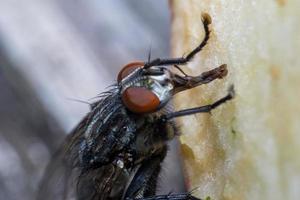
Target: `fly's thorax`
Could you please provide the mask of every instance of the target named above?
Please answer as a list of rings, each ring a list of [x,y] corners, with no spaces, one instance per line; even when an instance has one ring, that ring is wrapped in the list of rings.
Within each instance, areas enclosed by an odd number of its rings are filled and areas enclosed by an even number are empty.
[[[87,134],[85,132],[84,136],[80,142],[79,147],[80,163],[81,167],[88,169],[93,168],[112,162],[115,158],[115,153],[121,151],[135,138],[136,124],[136,120],[129,116],[128,113],[122,104],[115,104],[113,101],[114,98],[103,105],[102,104],[101,108],[106,108],[100,111],[94,112],[89,116],[89,125],[93,124],[90,128],[86,128]]]
[[[174,138],[176,132],[176,128],[173,122],[171,121],[165,122],[161,122],[159,119],[159,115],[153,114],[149,115],[147,115],[147,117],[142,118],[144,119],[139,118],[136,124],[139,125],[136,132],[135,133],[135,139],[130,148],[135,150],[138,160],[142,160],[158,152],[166,145],[167,141],[168,141]]]

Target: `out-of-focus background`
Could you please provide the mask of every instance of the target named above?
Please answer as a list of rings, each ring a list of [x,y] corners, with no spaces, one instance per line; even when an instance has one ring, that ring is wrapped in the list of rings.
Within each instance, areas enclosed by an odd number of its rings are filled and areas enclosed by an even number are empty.
[[[167,0],[160,1],[140,0],[37,0],[20,1],[16,0],[0,0],[0,199],[11,200],[19,199],[26,200],[33,199],[40,179],[47,163],[54,152],[67,134],[89,110],[89,105],[75,101],[78,100],[87,101],[105,90],[107,86],[113,83],[120,68],[127,63],[133,60],[146,60],[151,46],[153,57],[164,57],[169,56],[169,40],[170,14]],[[165,165],[161,181],[160,192],[182,191],[180,170],[171,165]],[[167,158],[167,163],[180,163],[175,152]],[[176,150],[176,141],[172,151]]]

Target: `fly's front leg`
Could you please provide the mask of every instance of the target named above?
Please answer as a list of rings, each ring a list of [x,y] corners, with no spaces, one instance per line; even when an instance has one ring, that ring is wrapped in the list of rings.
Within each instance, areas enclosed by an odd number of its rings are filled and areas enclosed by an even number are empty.
[[[172,194],[162,195],[155,195],[157,180],[161,167],[161,163],[166,155],[167,149],[165,146],[160,153],[144,161],[136,173],[126,191],[124,196],[124,200],[200,200],[189,193]]]
[[[201,51],[206,44],[209,39],[210,32],[209,29],[209,24],[211,24],[211,17],[206,13],[204,14],[202,14],[202,22],[204,27],[205,35],[205,36],[202,42],[192,51],[186,56],[181,58],[174,58],[162,59],[158,58],[145,63],[144,67],[146,68],[150,68],[152,66],[171,65],[183,65],[189,62],[197,53]]]
[[[125,194],[124,199],[137,199],[146,197],[150,197],[155,195],[157,180],[159,173],[161,169],[161,164],[166,155],[167,150],[166,145],[161,151],[161,152],[154,156],[144,161],[141,165],[138,170],[135,174],[130,184],[126,190]]]
[[[229,87],[228,94],[222,98],[211,104],[199,107],[192,108],[178,111],[166,114],[161,116],[161,120],[163,121],[167,121],[173,118],[189,115],[199,113],[209,113],[214,109],[228,101],[234,98],[235,94],[234,88],[233,85]]]

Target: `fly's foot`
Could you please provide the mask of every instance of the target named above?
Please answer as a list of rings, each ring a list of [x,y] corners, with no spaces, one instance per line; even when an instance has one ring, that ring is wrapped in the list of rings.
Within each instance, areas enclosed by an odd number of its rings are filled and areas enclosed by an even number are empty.
[[[203,200],[201,199],[191,195],[190,193],[180,193],[178,194],[174,194],[162,195],[158,195],[151,197],[135,198],[126,198],[126,200]]]

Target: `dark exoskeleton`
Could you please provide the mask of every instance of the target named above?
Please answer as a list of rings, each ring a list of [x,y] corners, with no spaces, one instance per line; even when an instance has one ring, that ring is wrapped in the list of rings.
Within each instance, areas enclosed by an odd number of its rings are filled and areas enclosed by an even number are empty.
[[[38,199],[49,199],[53,200],[68,199],[86,200],[131,199],[168,199],[172,200],[197,199],[189,193],[161,195],[155,195],[157,180],[162,162],[166,156],[167,148],[166,142],[174,138],[177,132],[173,120],[177,117],[210,111],[234,97],[233,87],[230,88],[228,94],[213,104],[179,111],[169,111],[166,106],[174,94],[224,77],[227,73],[226,64],[196,76],[186,75],[179,66],[187,63],[205,46],[209,38],[209,25],[211,21],[209,15],[204,14],[202,20],[204,25],[205,37],[201,44],[186,56],[182,58],[149,60],[145,62],[136,62],[128,64],[119,72],[117,84],[109,91],[102,94],[100,100],[92,104],[92,109],[68,137],[61,149],[50,163],[47,169],[38,194]],[[178,69],[181,75],[169,70],[170,65]]]

